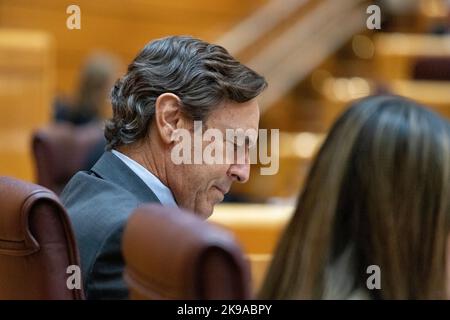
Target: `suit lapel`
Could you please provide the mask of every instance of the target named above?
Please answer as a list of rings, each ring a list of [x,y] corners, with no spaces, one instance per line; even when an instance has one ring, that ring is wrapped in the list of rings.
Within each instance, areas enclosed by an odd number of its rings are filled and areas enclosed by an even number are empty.
[[[131,169],[112,153],[110,151],[106,151],[92,168],[91,171],[102,178],[112,182],[129,191],[137,197],[140,202],[160,202],[153,192]]]

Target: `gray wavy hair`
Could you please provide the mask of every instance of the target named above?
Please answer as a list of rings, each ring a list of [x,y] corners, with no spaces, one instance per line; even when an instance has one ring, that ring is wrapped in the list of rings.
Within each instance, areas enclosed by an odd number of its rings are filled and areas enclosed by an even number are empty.
[[[108,120],[105,127],[105,134],[108,150],[118,146],[132,143],[139,140],[145,136],[149,125],[155,113],[155,103],[158,96],[164,93],[172,93],[180,97],[182,112],[194,120],[205,120],[209,113],[225,101],[232,101],[240,103],[248,101],[259,95],[267,86],[266,80],[261,76],[232,57],[223,47],[205,42],[188,36],[172,36],[149,42],[129,66],[126,74],[115,83],[111,93],[111,100],[113,111],[112,119]]]

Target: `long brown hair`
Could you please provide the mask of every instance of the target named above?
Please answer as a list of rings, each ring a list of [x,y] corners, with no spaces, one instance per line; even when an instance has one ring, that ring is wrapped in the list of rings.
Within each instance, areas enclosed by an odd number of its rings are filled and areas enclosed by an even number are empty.
[[[342,256],[350,252],[346,270],[351,276],[345,277],[341,272],[332,276],[345,278],[345,283],[337,281],[338,286],[352,290],[362,288],[369,298],[382,299],[417,299],[444,298],[446,289],[446,245],[450,228],[450,127],[447,121],[412,101],[396,96],[373,96],[355,103],[336,122],[318,153],[299,199],[296,210],[279,243],[271,265],[260,293],[261,298],[269,299],[324,298],[326,289],[332,279],[327,276],[330,267],[334,266]],[[381,271],[381,290],[366,290],[367,267],[371,265],[378,265]],[[328,296],[328,298],[339,298],[343,296]]]

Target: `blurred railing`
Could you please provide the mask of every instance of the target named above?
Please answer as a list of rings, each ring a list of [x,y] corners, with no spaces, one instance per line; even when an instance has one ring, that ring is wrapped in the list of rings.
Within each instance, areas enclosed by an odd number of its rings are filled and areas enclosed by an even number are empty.
[[[268,89],[261,97],[261,108],[263,112],[270,107],[303,79],[326,58],[332,54],[339,48],[353,35],[366,27],[366,8],[369,1],[359,0],[322,0],[318,1],[298,0],[272,0],[262,7],[223,36],[217,41],[227,48],[254,69],[264,75],[270,84]]]

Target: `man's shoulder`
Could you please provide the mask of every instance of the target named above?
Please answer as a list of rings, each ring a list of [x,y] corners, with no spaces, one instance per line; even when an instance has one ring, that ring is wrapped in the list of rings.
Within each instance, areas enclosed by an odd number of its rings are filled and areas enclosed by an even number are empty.
[[[82,219],[87,221],[96,221],[99,223],[115,225],[122,220],[126,219],[132,209],[138,206],[140,202],[133,194],[121,186],[110,181],[101,178],[90,172],[82,171],[74,175],[62,192],[61,199],[69,214],[72,220]],[[102,217],[99,215],[106,215]]]
[[[69,182],[62,192],[61,197],[62,202],[68,212],[77,240],[80,252],[83,271],[89,273],[94,263],[97,256],[102,253],[103,248],[111,238],[121,237],[121,231],[125,225],[128,218],[132,211],[142,203],[139,199],[130,192],[119,185],[95,175],[90,172],[78,172]]]
[[[61,199],[69,199],[75,193],[82,195],[82,194],[86,194],[95,190],[100,191],[111,192],[120,189],[124,190],[122,187],[97,175],[91,171],[79,171],[71,178],[63,190],[61,194]]]

